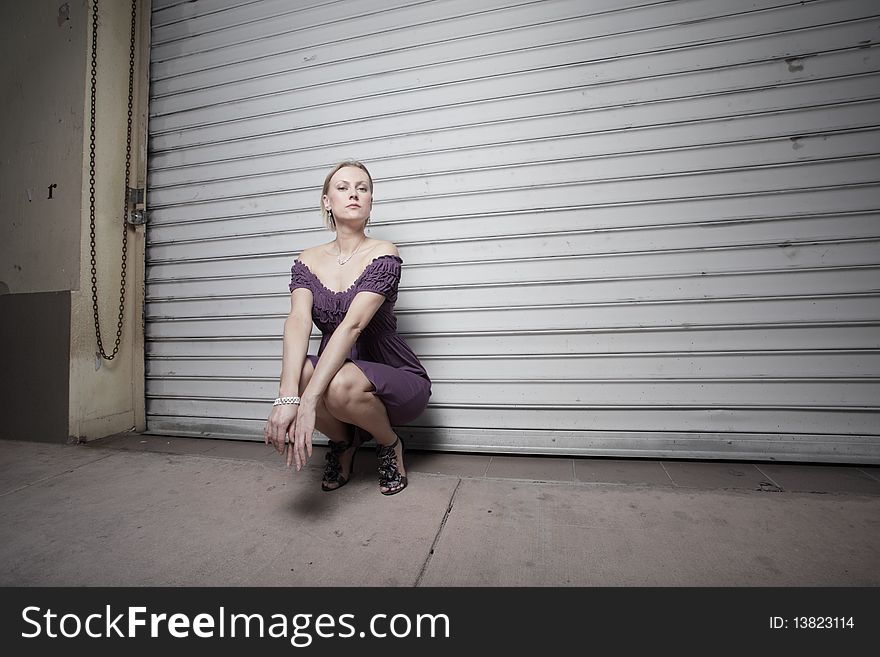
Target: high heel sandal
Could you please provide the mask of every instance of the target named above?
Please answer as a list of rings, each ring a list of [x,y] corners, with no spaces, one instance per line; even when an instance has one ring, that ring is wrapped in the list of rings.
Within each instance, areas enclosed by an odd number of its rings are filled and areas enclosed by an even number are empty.
[[[329,441],[329,450],[325,457],[327,462],[325,465],[321,485],[322,490],[327,492],[337,490],[346,484],[351,478],[353,471],[357,449],[362,445],[355,435],[353,439],[347,442],[335,441]],[[342,475],[342,468],[340,456],[353,447],[355,452],[352,455],[347,477]]]
[[[406,449],[401,438],[397,435],[397,439],[392,445],[377,445],[377,452],[379,463],[378,469],[379,473],[380,492],[384,495],[393,495],[402,491],[408,484],[407,476],[400,473],[397,462],[396,447],[399,442],[401,446],[401,456]],[[384,492],[381,487],[388,488]]]

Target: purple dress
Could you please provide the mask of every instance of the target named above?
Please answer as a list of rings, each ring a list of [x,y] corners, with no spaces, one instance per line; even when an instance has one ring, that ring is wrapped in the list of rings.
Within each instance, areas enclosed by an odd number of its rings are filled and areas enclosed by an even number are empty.
[[[347,290],[340,292],[329,290],[305,264],[298,260],[294,262],[291,272],[290,292],[298,288],[308,289],[313,293],[312,319],[323,335],[317,356],[307,356],[315,365],[334,331],[343,320],[355,295],[362,291],[378,293],[386,298],[347,356],[365,375],[375,388],[374,393],[385,405],[391,424],[398,425],[412,421],[424,411],[431,393],[431,382],[426,371],[410,348],[397,332],[397,321],[393,309],[397,298],[402,259],[393,255],[385,255],[374,259]]]

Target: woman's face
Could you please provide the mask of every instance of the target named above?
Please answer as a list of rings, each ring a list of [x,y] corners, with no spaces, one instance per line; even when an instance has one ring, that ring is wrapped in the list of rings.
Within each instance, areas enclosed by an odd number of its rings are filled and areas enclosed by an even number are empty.
[[[355,167],[343,167],[332,176],[327,194],[323,197],[324,207],[331,209],[337,224],[341,221],[364,222],[369,218],[372,206],[372,192],[371,185],[368,175],[362,169]]]

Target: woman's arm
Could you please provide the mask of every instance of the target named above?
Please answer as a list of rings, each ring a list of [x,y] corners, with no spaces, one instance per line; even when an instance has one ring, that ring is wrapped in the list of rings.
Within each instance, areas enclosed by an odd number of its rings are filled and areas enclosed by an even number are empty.
[[[298,288],[291,293],[291,310],[284,324],[282,368],[278,397],[299,396],[299,384],[303,365],[308,348],[308,342],[312,327],[311,310],[313,298],[310,289]],[[285,436],[293,432],[289,430],[297,415],[297,405],[275,405],[270,414],[265,431],[265,444],[272,443],[278,453],[283,453],[285,444]]]
[[[343,320],[333,333],[325,346],[314,372],[305,390],[301,394],[301,403],[295,428],[294,461],[297,470],[301,469],[312,454],[312,432],[314,431],[317,402],[323,395],[335,375],[343,365],[357,339],[386,299],[382,294],[367,291],[363,291],[356,294]],[[288,454],[288,465],[291,460]]]

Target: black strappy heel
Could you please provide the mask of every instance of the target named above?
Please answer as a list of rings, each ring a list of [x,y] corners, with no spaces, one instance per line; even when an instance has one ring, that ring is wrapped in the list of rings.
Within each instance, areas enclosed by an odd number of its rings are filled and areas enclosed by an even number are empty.
[[[381,445],[377,445],[377,452],[379,463],[378,469],[379,473],[380,492],[384,495],[389,496],[401,492],[408,484],[407,476],[399,472],[395,448],[399,442],[401,445],[401,453],[405,453],[405,447],[401,438],[397,435],[397,439],[393,444],[385,446]],[[390,489],[382,492],[381,487]]]
[[[354,464],[357,450],[361,445],[356,436],[350,442],[333,441],[329,441],[329,450],[326,455],[326,463],[324,469],[321,487],[323,491],[333,491],[337,490],[346,484],[351,478],[354,468]],[[348,477],[342,476],[342,468],[340,458],[342,454],[353,447],[355,451],[352,455]]]

